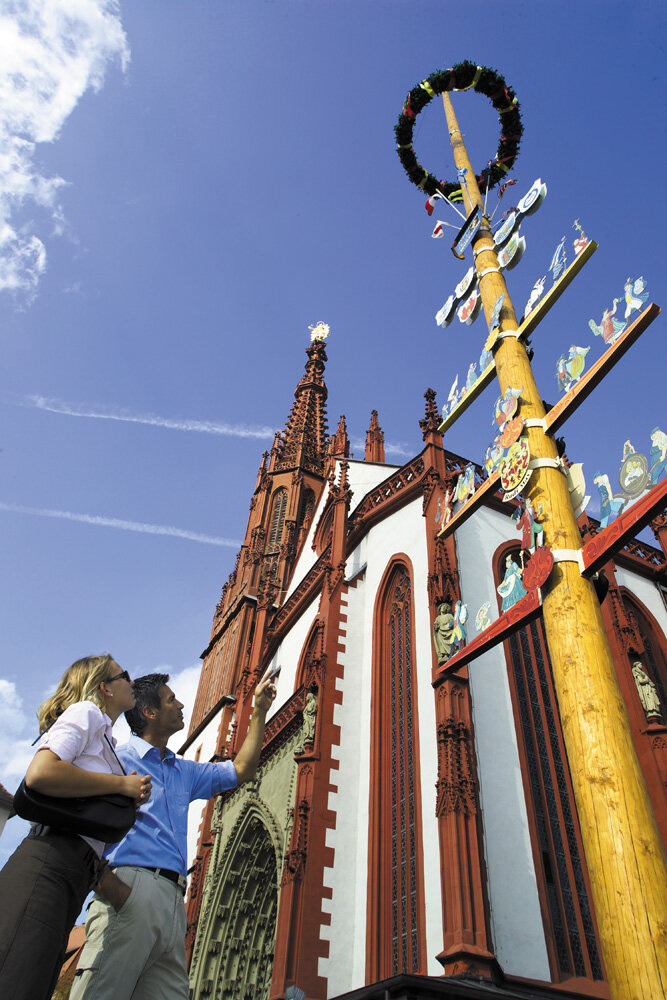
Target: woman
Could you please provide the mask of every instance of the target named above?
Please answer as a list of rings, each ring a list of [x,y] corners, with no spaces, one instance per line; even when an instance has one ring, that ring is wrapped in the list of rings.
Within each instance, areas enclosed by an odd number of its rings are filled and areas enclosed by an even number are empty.
[[[67,939],[87,895],[96,882],[104,843],[49,827],[34,826],[0,872],[0,996],[20,1000],[48,1000],[51,996],[62,964]],[[150,796],[150,777],[135,774],[124,775],[112,749],[115,742],[110,730],[119,715],[135,706],[133,686],[129,676],[109,655],[88,657],[77,661],[64,673],[55,694],[40,706],[37,713],[42,736],[36,753],[26,772],[26,784],[35,791],[57,797],[84,797],[118,792],[143,804]]]

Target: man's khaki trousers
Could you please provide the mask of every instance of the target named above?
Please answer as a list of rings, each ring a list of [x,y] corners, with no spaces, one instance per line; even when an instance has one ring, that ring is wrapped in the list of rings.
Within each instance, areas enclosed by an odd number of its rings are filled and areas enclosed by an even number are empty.
[[[110,905],[95,897],[90,907],[86,924],[86,941],[77,968],[69,1000],[187,1000],[188,992],[185,952],[186,917],[183,896],[177,885],[147,870],[131,866],[115,868],[116,875],[133,889],[119,913]]]

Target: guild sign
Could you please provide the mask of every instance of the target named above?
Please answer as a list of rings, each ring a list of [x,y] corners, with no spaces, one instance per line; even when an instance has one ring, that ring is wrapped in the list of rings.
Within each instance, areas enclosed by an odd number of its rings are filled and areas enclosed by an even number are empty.
[[[471,294],[459,308],[457,314],[460,322],[469,325],[473,323],[481,311],[482,301],[478,289],[474,288]]]
[[[532,470],[528,467],[530,460],[530,450],[527,440],[521,439],[511,446],[500,464],[499,470],[501,486],[504,492],[503,501],[510,501],[523,491],[532,474]]]
[[[648,462],[645,456],[639,453],[631,453],[624,459],[619,472],[619,483],[624,493],[630,498],[634,498],[644,491],[649,485],[649,477]]]

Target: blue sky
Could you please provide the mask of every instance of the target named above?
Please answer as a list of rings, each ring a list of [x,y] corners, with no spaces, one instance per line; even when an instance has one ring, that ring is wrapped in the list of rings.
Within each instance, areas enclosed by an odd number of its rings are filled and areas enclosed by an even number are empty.
[[[563,2],[459,3],[423,0],[140,0],[118,3],[30,0],[0,5],[0,144],[0,328],[4,354],[0,380],[0,556],[3,568],[0,633],[0,778],[12,791],[22,774],[37,707],[72,659],[108,648],[133,674],[168,668],[188,695],[194,691],[199,653],[207,643],[213,609],[243,536],[258,459],[286,418],[304,364],[309,325],[322,319],[331,325],[328,373],[330,427],[344,411],[353,441],[361,441],[375,407],[396,463],[420,451],[424,390],[433,385],[442,404],[456,372],[463,376],[485,340],[484,321],[438,329],[433,317],[469,265],[455,262],[447,240],[433,241],[423,195],[407,181],[394,150],[393,127],[408,90],[431,72],[466,58],[499,69],[521,100],[525,134],[506,204],[541,177],[550,189],[543,207],[521,227],[528,249],[507,283],[519,311],[564,234],[570,250],[576,216],[600,248],[533,337],[535,375],[546,399],[556,401],[555,360],[571,344],[592,345],[589,362],[602,354],[587,325],[622,291],[626,277],[645,276],[652,301],[664,300],[662,214],[665,153],[665,9],[663,3]],[[652,428],[664,425],[664,318],[659,318],[565,428],[569,459],[583,461],[595,507],[594,473],[601,468],[615,481],[626,437],[646,453]],[[455,101],[474,165],[480,170],[497,148],[498,119],[484,97],[465,93]],[[492,435],[492,387],[445,436],[447,448],[480,461]],[[436,101],[420,116],[415,143],[420,161],[442,178],[454,176],[441,107]],[[19,835],[13,820],[2,837],[0,863]]]

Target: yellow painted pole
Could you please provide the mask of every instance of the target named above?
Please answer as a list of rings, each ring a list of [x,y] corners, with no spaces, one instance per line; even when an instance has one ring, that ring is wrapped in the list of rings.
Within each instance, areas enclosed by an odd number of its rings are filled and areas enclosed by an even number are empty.
[[[594,586],[580,574],[577,562],[557,562],[544,591],[543,617],[598,925],[602,952],[612,1000],[663,1000],[667,995],[667,866],[664,851],[634,747],[628,716],[623,702]],[[544,539],[555,549],[581,549],[582,543],[569,496],[566,477],[559,469],[548,467],[534,470],[524,493],[543,508]],[[522,388],[520,415],[524,418],[544,418],[545,412],[524,345],[513,336],[502,337],[494,351],[501,394],[509,387]],[[501,334],[519,327],[503,276],[499,271],[489,221],[485,216],[472,245],[484,310],[488,320],[498,295],[505,294],[500,326]],[[456,167],[466,167],[464,197],[468,211],[482,201],[448,93],[442,94]],[[531,459],[558,457],[555,443],[540,427],[528,429]]]

